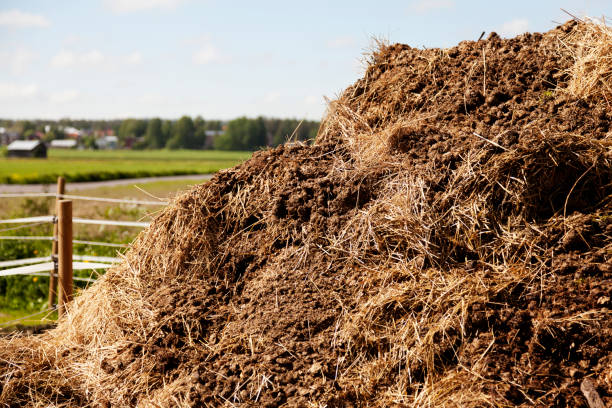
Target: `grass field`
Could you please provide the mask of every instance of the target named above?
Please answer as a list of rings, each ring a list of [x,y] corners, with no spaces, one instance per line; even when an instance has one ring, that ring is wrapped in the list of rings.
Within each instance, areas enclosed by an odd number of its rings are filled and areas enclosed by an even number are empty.
[[[57,312],[53,312],[38,314],[34,316],[29,316],[33,313],[21,310],[0,309],[0,334],[4,332],[14,330],[20,326],[40,326],[40,325],[53,323],[57,318]],[[11,324],[14,320],[18,320],[18,324]]]
[[[115,151],[49,149],[48,159],[28,159],[4,158],[0,159],[0,183],[11,184],[54,183],[58,176],[64,176],[69,182],[82,181],[95,181],[139,177],[192,174],[200,174],[213,173],[221,169],[231,167],[245,160],[250,157],[251,152],[203,151],[182,150],[174,151],[165,150],[143,151],[121,150]]]

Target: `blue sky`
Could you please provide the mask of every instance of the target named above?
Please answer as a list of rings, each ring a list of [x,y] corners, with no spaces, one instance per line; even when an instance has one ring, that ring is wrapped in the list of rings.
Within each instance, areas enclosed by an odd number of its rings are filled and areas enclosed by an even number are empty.
[[[612,0],[511,1],[506,2],[446,0],[364,1],[311,1],[121,0],[55,1],[48,0],[0,1],[0,118],[104,118],[149,117],[176,118],[184,114],[212,119],[229,119],[243,115],[320,119],[325,109],[324,97],[333,98],[361,75],[363,54],[371,49],[373,37],[420,47],[450,47],[463,40],[476,40],[482,31],[496,31],[507,38],[525,31],[545,31],[568,19],[562,8],[580,16],[612,16]]]

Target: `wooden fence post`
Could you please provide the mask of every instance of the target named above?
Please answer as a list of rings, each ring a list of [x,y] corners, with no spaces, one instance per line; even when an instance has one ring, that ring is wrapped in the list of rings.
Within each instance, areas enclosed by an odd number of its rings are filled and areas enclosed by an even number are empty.
[[[73,294],[73,248],[72,241],[73,237],[72,220],[72,201],[68,200],[60,200],[58,204],[58,269],[59,273],[58,296],[58,313],[61,317],[65,312],[66,304],[72,300]]]
[[[58,264],[57,256],[58,252],[58,223],[56,222],[53,228],[53,235],[54,239],[52,245],[52,256],[54,264],[54,270],[50,274],[48,300],[48,309],[53,309],[55,305],[55,300],[57,284]],[[65,179],[62,177],[58,177],[57,182],[57,193],[55,206],[57,216],[58,211],[58,204],[65,192]]]

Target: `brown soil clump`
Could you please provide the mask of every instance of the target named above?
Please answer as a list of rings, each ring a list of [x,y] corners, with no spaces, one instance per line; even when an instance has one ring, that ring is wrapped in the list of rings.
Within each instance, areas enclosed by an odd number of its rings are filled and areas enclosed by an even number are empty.
[[[487,39],[444,50],[419,50],[403,45],[382,46],[372,57],[364,76],[333,102],[314,146],[288,145],[255,154],[252,159],[177,198],[137,239],[123,263],[78,297],[58,327],[42,335],[0,339],[0,403],[9,406],[302,406],[321,407],[401,406],[468,407],[503,406],[587,407],[579,385],[588,377],[605,403],[612,404],[612,262],[612,152],[610,79],[604,66],[583,64],[580,72],[592,72],[597,88],[580,86],[573,76],[585,48],[591,56],[602,37],[607,48],[612,47],[607,30],[593,24],[570,22],[544,34],[527,34],[506,41],[493,34]]]

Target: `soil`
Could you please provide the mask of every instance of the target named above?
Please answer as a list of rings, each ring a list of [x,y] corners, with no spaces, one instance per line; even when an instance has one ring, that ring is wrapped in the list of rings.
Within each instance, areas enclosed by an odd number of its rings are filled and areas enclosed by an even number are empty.
[[[128,284],[121,279],[130,267],[138,270],[138,296],[152,313],[132,327],[122,322],[123,341],[111,343],[116,351],[105,354],[94,369],[102,379],[94,389],[82,379],[59,391],[39,390],[42,396],[71,405],[124,406],[316,406],[339,407],[388,406],[504,406],[587,407],[579,385],[589,377],[606,404],[612,405],[612,275],[611,132],[612,110],[603,99],[579,100],[562,91],[572,59],[559,53],[559,39],[578,27],[571,21],[545,34],[526,34],[506,41],[493,34],[479,42],[462,42],[455,48],[422,50],[399,44],[383,47],[375,53],[364,77],[346,90],[332,108],[314,145],[287,145],[254,154],[250,160],[179,197],[136,242],[125,263],[89,291]],[[26,406],[32,388],[4,376],[1,402]],[[419,180],[425,209],[397,216],[402,198],[411,203],[414,183],[401,188],[401,180]],[[58,361],[93,359],[93,350],[66,347]],[[427,244],[418,244],[426,220],[433,220]],[[348,132],[342,114],[352,112],[353,133]],[[75,309],[76,321],[86,319],[84,302]],[[363,149],[374,149],[374,159],[363,160]],[[38,369],[53,374],[60,361]],[[58,339],[66,328],[61,325],[53,331]],[[433,286],[434,279],[442,279],[446,285]],[[410,224],[414,212],[422,222]],[[410,331],[421,340],[408,341]],[[411,356],[422,349],[431,354]],[[107,327],[105,319],[92,325]]]

